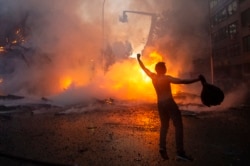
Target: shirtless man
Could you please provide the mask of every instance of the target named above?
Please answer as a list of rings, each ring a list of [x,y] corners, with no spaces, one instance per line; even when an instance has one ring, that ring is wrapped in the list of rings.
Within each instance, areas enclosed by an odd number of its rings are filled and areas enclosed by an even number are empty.
[[[151,79],[157,95],[157,102],[159,115],[161,124],[160,131],[160,139],[159,144],[160,148],[159,152],[160,152],[162,158],[166,160],[169,159],[167,154],[166,141],[167,132],[169,127],[169,120],[172,119],[175,129],[175,137],[177,154],[176,158],[177,160],[181,160],[192,161],[192,158],[187,156],[185,153],[183,145],[183,125],[182,120],[181,113],[176,103],[173,98],[171,90],[171,83],[176,84],[189,84],[194,83],[200,81],[200,77],[199,77],[192,79],[181,79],[173,77],[169,75],[166,75],[167,69],[164,62],[159,62],[155,65],[155,69],[156,73],[151,72],[150,70],[146,68],[140,58],[142,56],[139,54],[137,54],[137,59],[139,63],[140,66],[144,71]]]

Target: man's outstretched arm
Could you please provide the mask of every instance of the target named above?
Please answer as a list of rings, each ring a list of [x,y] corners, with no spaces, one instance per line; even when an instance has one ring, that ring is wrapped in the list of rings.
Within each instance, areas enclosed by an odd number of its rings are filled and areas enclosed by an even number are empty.
[[[139,54],[137,54],[137,59],[139,63],[140,66],[146,74],[150,77],[152,77],[153,73],[148,69],[147,69],[143,63],[140,58],[142,56]]]
[[[200,81],[200,77],[192,79],[182,79],[176,78],[169,76],[168,76],[170,80],[171,83],[178,84],[189,84],[194,83]]]

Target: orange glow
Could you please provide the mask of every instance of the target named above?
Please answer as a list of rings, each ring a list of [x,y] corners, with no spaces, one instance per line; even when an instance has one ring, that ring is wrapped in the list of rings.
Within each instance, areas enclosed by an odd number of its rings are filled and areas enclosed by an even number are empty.
[[[112,66],[110,70],[105,76],[105,80],[107,80],[107,83],[106,81],[102,83],[101,87],[107,89],[113,96],[111,97],[113,97],[126,100],[136,100],[151,101],[155,101],[156,99],[156,95],[151,80],[140,67],[136,59],[132,58],[131,59],[124,61],[120,63],[117,63]],[[153,72],[155,72],[155,64],[160,61],[164,61],[163,60],[162,56],[158,53],[157,52],[153,52],[147,56],[141,56],[142,60],[147,68]],[[173,87],[173,93],[177,93],[175,92],[178,91],[178,87]]]
[[[156,52],[152,52],[149,56],[152,60],[153,58],[153,66],[151,68],[153,72],[154,67],[157,62],[163,61],[163,59],[161,55]],[[178,91],[180,91],[178,85],[174,85],[172,84],[171,86],[172,94],[177,94]],[[171,72],[170,74],[172,74]]]
[[[160,61],[164,61],[163,60],[162,56],[155,51],[156,52],[151,52],[153,53],[149,54],[149,57],[153,59],[154,63],[156,63]]]
[[[177,85],[171,85],[172,93],[174,95],[178,93],[179,91],[180,93],[180,87]]]
[[[4,47],[1,46],[0,48],[0,52],[4,52],[5,51]]]
[[[65,78],[61,79],[60,84],[61,89],[65,90],[69,88],[70,86],[71,84],[72,86],[72,82],[73,83],[71,78],[69,77],[63,77]]]
[[[140,117],[142,118],[140,119],[143,124],[146,125],[150,125],[151,121],[151,119],[149,117],[145,116],[144,117]]]
[[[156,96],[154,88],[152,84],[151,80],[140,67],[136,59],[134,58],[130,58],[123,61],[117,62],[108,69],[107,73],[103,74],[103,72],[96,72],[94,76],[87,72],[85,74],[81,73],[82,69],[71,71],[65,71],[64,73],[65,75],[59,79],[59,92],[69,89],[73,84],[75,88],[79,87],[83,87],[88,86],[89,93],[94,93],[98,99],[98,95],[101,95],[101,97],[108,97],[121,100],[137,100],[154,102],[156,100]],[[160,61],[163,61],[163,57],[157,52],[153,52],[146,56],[141,56],[142,60],[147,68],[153,72],[155,72],[155,64]],[[172,85],[172,91],[174,95],[177,92],[179,87]],[[144,119],[146,124],[148,119]],[[172,72],[168,74],[173,74]]]

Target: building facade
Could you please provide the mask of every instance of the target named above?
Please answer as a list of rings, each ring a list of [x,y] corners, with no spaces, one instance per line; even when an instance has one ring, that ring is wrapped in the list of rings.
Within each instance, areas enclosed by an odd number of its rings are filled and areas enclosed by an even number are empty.
[[[209,0],[210,7],[209,14],[210,21],[211,49],[212,66],[213,70],[214,83],[218,84],[224,88],[224,90],[229,90],[234,88],[243,82],[250,85],[250,20],[250,0]]]

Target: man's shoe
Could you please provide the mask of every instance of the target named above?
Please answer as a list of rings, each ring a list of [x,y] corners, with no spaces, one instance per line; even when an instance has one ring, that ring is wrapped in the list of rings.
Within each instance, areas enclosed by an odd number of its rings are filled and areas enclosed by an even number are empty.
[[[193,158],[184,154],[178,154],[176,157],[176,161],[193,161]]]
[[[161,156],[164,160],[168,160],[169,158],[167,154],[166,150],[164,150],[160,149],[159,151]]]

